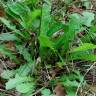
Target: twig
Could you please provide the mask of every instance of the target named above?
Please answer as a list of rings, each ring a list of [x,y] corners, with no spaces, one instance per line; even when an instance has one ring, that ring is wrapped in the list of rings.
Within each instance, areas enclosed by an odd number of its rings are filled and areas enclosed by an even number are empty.
[[[75,96],[77,96],[79,89],[84,80],[84,79],[87,74],[93,67],[96,63],[96,62],[94,62],[87,71],[84,75],[81,81],[78,86]]]
[[[41,88],[32,94],[32,96],[37,94],[38,93],[45,88],[43,87]]]

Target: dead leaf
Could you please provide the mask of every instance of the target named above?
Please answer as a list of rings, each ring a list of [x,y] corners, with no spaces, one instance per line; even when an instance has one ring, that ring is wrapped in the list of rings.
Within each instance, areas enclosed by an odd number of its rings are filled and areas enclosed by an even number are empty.
[[[60,84],[56,84],[58,85],[54,88],[53,93],[54,96],[66,96],[66,93],[63,86]]]
[[[0,6],[0,17],[4,17],[5,15],[5,13],[3,7]]]
[[[79,8],[74,5],[73,5],[69,7],[69,11],[72,12],[78,13],[82,15],[82,11],[84,11],[80,8]]]
[[[14,44],[12,41],[10,41],[6,43],[6,46],[7,48],[13,50],[11,51],[15,51]]]

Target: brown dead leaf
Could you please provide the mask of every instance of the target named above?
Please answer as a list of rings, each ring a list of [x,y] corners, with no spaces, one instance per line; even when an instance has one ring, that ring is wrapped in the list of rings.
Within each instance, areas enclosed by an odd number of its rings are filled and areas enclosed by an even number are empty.
[[[10,41],[6,43],[6,47],[8,48],[12,48],[14,44],[12,43],[14,42]]]
[[[6,43],[6,47],[11,50],[15,52],[15,50],[14,43],[11,41],[10,41]]]
[[[66,96],[66,93],[63,86],[60,84],[56,84],[58,85],[54,88],[53,93],[54,96]]]
[[[0,6],[0,17],[4,17],[5,15],[5,13],[3,7]]]
[[[84,11],[82,9],[77,7],[74,5],[73,5],[69,7],[69,12],[71,12],[78,13],[82,15],[82,11]]]

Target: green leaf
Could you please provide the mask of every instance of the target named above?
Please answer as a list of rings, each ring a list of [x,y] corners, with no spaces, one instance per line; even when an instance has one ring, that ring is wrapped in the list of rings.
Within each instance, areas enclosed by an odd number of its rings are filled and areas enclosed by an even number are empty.
[[[30,19],[31,17],[33,21],[34,20],[41,15],[41,9],[36,9],[31,12],[29,12]]]
[[[3,33],[1,34],[0,35],[0,40],[4,41],[8,41],[13,40],[11,41],[17,40],[17,37],[13,34],[7,33]]]
[[[90,2],[89,2],[86,0],[81,0],[85,3],[84,4],[83,6],[87,8],[85,9],[89,9],[90,7]]]
[[[80,73],[79,71],[75,70],[69,74],[64,75],[60,77],[60,80],[64,86],[68,96],[75,96],[76,90],[78,87],[80,83],[84,78]],[[86,83],[85,82],[83,83],[79,86],[83,86],[81,85]]]
[[[61,23],[57,22],[53,24],[52,25],[48,31],[47,34],[49,37],[51,36],[56,32],[61,30],[62,28],[63,30],[64,25]]]
[[[67,77],[65,81],[62,82],[62,84],[66,87],[70,87],[68,88],[72,87],[70,88],[78,87],[79,83],[75,80],[72,80],[71,82],[70,77]]]
[[[83,17],[79,14],[75,13],[74,13],[69,16],[70,20],[70,27],[73,27],[76,31],[80,30],[83,22],[83,19],[79,19]]]
[[[0,96],[5,96],[5,94],[1,92],[0,91]]]
[[[74,89],[72,88],[67,88],[67,96],[75,96],[76,93]],[[77,96],[78,96],[78,95],[77,94]]]
[[[21,93],[26,93],[30,91],[34,91],[34,87],[35,89],[34,84],[35,83],[22,83],[24,84],[20,84],[16,86],[16,90]]]
[[[7,46],[3,45],[0,45],[0,52],[4,55],[10,57],[10,58],[18,63],[18,61],[16,57],[12,51],[5,47]]]
[[[70,54],[69,60],[85,60],[92,61],[96,61],[96,55],[92,54],[82,54],[78,53],[80,54]]]
[[[65,0],[65,3],[68,4],[72,3],[73,0]]]
[[[28,73],[32,70],[32,66],[28,66],[31,64],[23,64],[25,65],[21,65],[17,70],[16,68],[16,73],[20,75],[20,76],[24,76],[28,75]]]
[[[33,62],[31,54],[29,53],[27,48],[25,48],[21,45],[17,45],[16,47],[18,51],[19,49],[19,53],[23,55],[24,58],[28,63],[33,64]]]
[[[91,25],[90,32],[92,33],[96,33],[96,25],[92,26]]]
[[[80,73],[79,71],[75,71],[75,70],[69,74],[65,75],[64,74],[61,78],[60,76],[60,80],[64,86],[70,89],[71,88],[77,88],[80,82],[82,81],[83,77]],[[78,80],[78,81],[77,82],[77,80]]]
[[[73,20],[71,21],[66,25],[64,27],[64,34],[61,36],[55,41],[56,43],[55,44],[57,45],[55,45],[57,49],[61,47],[63,47],[63,50],[67,52],[68,48],[69,50],[70,44],[74,39],[76,28],[75,30],[74,25],[72,25],[76,23],[71,24],[73,23],[71,22],[75,22]]]
[[[41,90],[42,96],[50,96],[51,95],[51,91],[50,90],[45,88],[44,90],[43,88],[42,92]]]
[[[45,1],[49,3],[44,3],[42,9],[42,13],[41,22],[40,35],[46,35],[48,30],[49,30],[49,24],[51,20],[50,12],[51,10],[51,5],[50,0]]]
[[[15,72],[14,70],[9,71],[11,70],[5,70],[1,73],[1,77],[5,79],[9,79],[14,76]]]
[[[95,14],[91,12],[84,11],[82,14],[83,16],[83,21],[84,25],[88,26],[89,28],[92,24],[93,19],[94,21]]]
[[[30,8],[22,3],[18,2],[16,2],[12,4],[8,4],[8,6],[7,10],[6,10],[8,15],[9,15],[15,19],[20,23],[22,27],[29,30],[32,26],[32,22],[39,14],[40,16],[40,10],[39,9],[31,12]]]
[[[96,45],[95,45],[91,43],[84,43],[80,46],[72,49],[71,52],[75,52],[84,51],[92,49],[95,49],[96,47]]]
[[[12,89],[16,87],[20,84],[25,83],[23,82],[28,82],[32,81],[32,78],[30,77],[25,77],[27,76],[23,77],[25,76],[22,77],[18,75],[16,75],[15,78],[11,79],[9,79],[9,80],[6,84],[6,88],[7,90]]]
[[[23,37],[23,36],[19,30],[17,30],[15,25],[14,25],[8,20],[4,18],[1,18],[0,16],[0,21],[8,28],[10,29],[15,33]]]
[[[35,21],[37,20],[38,22],[37,18],[41,16],[41,9],[35,9],[34,11],[33,9],[31,13],[31,11],[27,13],[29,14],[28,15],[24,17],[24,19],[22,23],[22,25],[27,26],[25,27],[29,30],[32,26],[36,27],[36,24],[39,25],[40,27],[40,23],[39,23]],[[34,25],[35,22],[37,23],[35,24]]]
[[[54,44],[50,39],[49,37],[42,35],[43,36],[39,36],[40,46],[41,47],[48,47],[53,50],[54,50]]]
[[[6,18],[1,18],[0,16],[0,21],[2,21],[6,26],[7,27],[12,30],[16,30],[14,31],[18,30],[15,28],[17,27],[13,25],[10,21],[5,19]]]
[[[68,44],[69,38],[69,27],[70,26],[66,25],[64,27],[64,34],[61,36],[56,40],[55,41],[55,45],[57,49],[63,46],[64,46],[65,51],[67,48],[68,50],[69,42]]]
[[[67,81],[66,84],[68,84],[67,87],[69,84],[69,87],[78,87],[79,83],[78,82],[74,80],[75,81]]]
[[[18,16],[22,15],[20,16],[24,15],[30,11],[30,9],[22,3],[18,2],[15,2],[11,4],[7,4],[8,7],[6,8],[10,9],[8,11],[10,10],[12,12]],[[10,13],[10,15],[11,15],[11,14]],[[22,18],[22,17],[21,16],[21,18]]]
[[[95,14],[91,12],[84,11],[82,14],[82,17],[80,14],[76,13],[71,14],[70,17],[71,18],[76,18],[76,22],[78,22],[76,26],[80,24],[85,25],[89,27],[92,25],[92,22],[94,19]],[[80,20],[80,18],[81,18],[81,19]]]
[[[69,18],[69,22],[63,26],[64,32],[64,33],[61,37],[56,40],[56,47],[59,48],[63,46],[63,50],[66,51],[69,49],[71,42],[73,42],[73,41],[75,37],[76,31],[77,33],[80,29],[81,31],[82,26],[82,22],[83,22],[80,18],[81,15],[82,18],[81,14],[80,17],[79,14],[75,13],[73,14],[71,14]]]
[[[24,2],[23,0],[24,4],[29,5],[34,5],[40,0],[24,0]]]

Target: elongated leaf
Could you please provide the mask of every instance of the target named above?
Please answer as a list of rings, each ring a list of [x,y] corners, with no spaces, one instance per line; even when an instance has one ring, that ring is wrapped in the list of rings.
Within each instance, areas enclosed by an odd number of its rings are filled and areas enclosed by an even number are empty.
[[[0,50],[1,54],[6,56],[11,57],[9,58],[15,61],[18,63],[18,61],[16,57],[13,53],[12,51],[5,47],[7,46],[4,45],[0,45]]]
[[[17,45],[16,47],[18,51],[19,49],[19,53],[23,55],[24,58],[28,63],[33,64],[32,56],[31,55],[28,51],[26,47],[25,49],[22,45]]]
[[[70,51],[72,52],[85,51],[91,49],[95,49],[96,47],[96,45],[95,45],[91,43],[83,43],[81,46],[73,49]]]
[[[17,40],[17,37],[13,34],[7,33],[4,33],[0,34],[0,40],[4,41],[8,41],[13,40],[11,41],[16,40]]]
[[[25,5],[26,4],[26,5],[35,5],[39,0],[25,0],[23,1]],[[21,0],[22,1],[22,0]]]
[[[22,15],[24,15],[30,11],[30,9],[22,3],[18,2],[14,2],[16,3],[8,4],[7,5],[9,10],[15,14],[19,16]],[[10,13],[10,15],[11,15],[11,14]]]
[[[26,14],[28,15],[23,15],[22,18],[22,22],[20,22],[23,27],[29,30],[32,26],[33,24],[34,26],[34,21],[38,19],[37,18],[41,16],[41,9],[39,9],[35,10],[37,9],[33,10],[31,13],[31,11]],[[39,24],[39,26],[40,26],[40,25]]]
[[[96,61],[96,55],[92,54],[71,54],[69,58],[69,60],[83,60],[92,61]]]
[[[52,36],[55,32],[60,31],[62,28],[63,30],[64,25],[61,23],[56,23],[52,24],[52,25],[47,33],[48,36]]]
[[[0,16],[0,21],[8,28],[10,29],[15,33],[23,37],[24,37],[19,30],[17,30],[15,25],[14,25],[8,20],[4,18],[1,18]]]
[[[61,47],[63,47],[64,51],[67,51],[69,48],[71,42],[73,41],[75,34],[76,28],[75,30],[74,25],[72,25],[71,21],[69,24],[64,26],[64,33],[61,37],[57,39],[55,44],[57,45],[55,45],[57,49]],[[73,21],[72,20],[72,22],[73,22]],[[75,24],[75,23],[74,22],[74,24]]]
[[[26,29],[28,29],[32,27],[32,21],[38,16],[36,15],[40,15],[40,10],[39,9],[31,12],[30,8],[22,3],[18,2],[16,2],[12,4],[8,4],[8,7],[6,11],[7,11],[7,14],[11,16],[18,21],[21,25],[23,27]]]
[[[50,39],[49,37],[45,36],[39,36],[40,46],[43,47],[48,47],[53,50],[54,48],[54,44]]]
[[[44,3],[42,9],[42,13],[41,22],[40,35],[46,35],[48,30],[49,30],[49,25],[51,18],[50,13],[51,9],[51,5],[50,0],[47,0],[48,3]]]
[[[41,9],[37,9],[33,10],[33,11],[28,13],[31,19],[32,17],[32,20],[34,20],[41,15]]]
[[[8,6],[7,10],[6,10],[8,15],[9,15],[15,19],[25,28],[27,27],[27,21],[29,21],[28,18],[29,17],[28,12],[30,12],[29,8],[27,6],[23,6],[25,5],[20,3],[20,2],[14,2],[16,3],[8,4]],[[26,24],[25,22],[26,20]]]
[[[18,30],[16,28],[16,26],[12,25],[10,21],[9,21],[4,18],[1,18],[0,16],[0,21],[3,22],[6,26],[7,27],[12,30],[16,30],[14,31]]]

